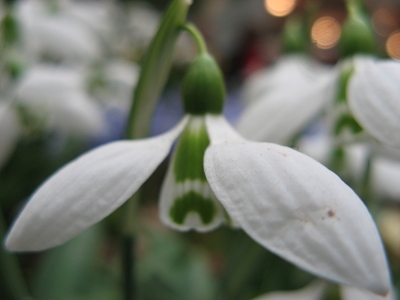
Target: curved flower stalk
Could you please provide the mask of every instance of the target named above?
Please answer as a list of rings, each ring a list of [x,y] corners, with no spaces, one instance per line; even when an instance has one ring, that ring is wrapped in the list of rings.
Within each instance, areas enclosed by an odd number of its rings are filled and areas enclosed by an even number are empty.
[[[328,289],[330,285],[325,282],[321,281],[315,281],[305,287],[301,289],[296,291],[291,291],[273,292],[257,297],[252,300],[322,300],[326,298],[324,296]],[[368,300],[396,300],[395,294],[391,292],[387,295],[383,297],[366,291],[351,287],[345,286],[341,286],[339,294],[340,294],[340,299],[345,300],[361,300],[359,299]]]
[[[252,83],[249,83],[247,90],[247,95],[253,99],[240,118],[237,124],[237,131],[247,138],[259,141],[267,141],[282,144],[286,144],[307,125],[325,108],[334,101],[337,76],[336,69],[330,68],[324,68],[309,59],[294,56],[281,59],[273,69],[263,75],[259,75],[253,79]]]
[[[96,104],[84,90],[83,81],[83,77],[78,71],[67,68],[44,65],[39,65],[27,70],[15,90],[16,104],[20,107],[26,109],[28,114],[39,120],[44,121],[45,127],[57,131],[70,133],[81,136],[92,135],[99,135],[105,130],[105,126],[100,107]]]
[[[359,57],[354,59],[354,72],[350,79],[347,89],[349,106],[355,118],[368,133],[381,142],[393,147],[400,148],[400,101],[399,97],[400,91],[400,63],[393,60],[377,60],[370,57]]]
[[[189,69],[183,84],[183,98],[186,115],[177,126],[160,136],[139,140],[114,142],[91,151],[65,166],[40,187],[32,197],[13,226],[6,240],[6,247],[13,251],[38,251],[61,244],[102,219],[121,205],[140,187],[167,155],[175,139],[180,135],[162,190],[160,200],[160,213],[162,221],[170,227],[182,230],[208,231],[231,220],[263,246],[293,263],[317,275],[334,281],[364,288],[383,295],[389,290],[390,282],[386,261],[379,235],[368,211],[357,195],[333,173],[312,159],[292,149],[274,144],[251,142],[239,136],[221,114],[224,100],[224,90],[222,76],[214,60],[209,55],[202,53]]]

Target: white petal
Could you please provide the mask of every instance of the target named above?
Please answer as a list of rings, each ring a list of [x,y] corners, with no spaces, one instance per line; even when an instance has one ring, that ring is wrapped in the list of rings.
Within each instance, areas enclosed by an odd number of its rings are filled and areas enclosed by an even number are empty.
[[[316,281],[299,290],[292,291],[272,292],[256,298],[252,300],[320,300],[323,295],[325,288],[326,290],[327,284],[322,281]]]
[[[259,100],[248,106],[242,115],[237,125],[238,132],[248,139],[260,141],[265,141],[283,144],[288,142],[316,117],[319,112],[334,99],[334,90],[336,73],[334,69],[330,72],[318,73],[308,78],[304,73],[302,77],[308,80],[296,80],[292,82],[288,82],[266,92]]]
[[[231,217],[255,240],[268,249],[297,265],[317,275],[334,281],[368,289],[377,293],[384,294],[389,290],[390,284],[386,259],[377,229],[368,211],[356,194],[333,173],[314,160],[292,149],[274,144],[238,141],[220,143],[220,139],[214,144],[214,128],[218,127],[218,136],[228,125],[223,123],[222,118],[208,116],[207,123],[212,145],[207,149],[205,157],[205,173],[212,189]],[[232,128],[226,128],[228,135]]]
[[[125,202],[142,184],[153,172],[167,155],[173,142],[182,130],[186,122],[185,118],[181,123],[167,133],[157,137],[134,141],[122,141],[111,143],[93,150],[73,161],[61,169],[39,188],[28,203],[13,226],[6,241],[6,247],[12,251],[34,251],[46,249],[63,243],[105,217]]]
[[[400,148],[400,84],[400,63],[392,60],[375,61],[364,58],[355,60],[355,70],[350,80],[348,88],[348,100],[350,108],[356,119],[368,133],[380,141],[394,147]]]

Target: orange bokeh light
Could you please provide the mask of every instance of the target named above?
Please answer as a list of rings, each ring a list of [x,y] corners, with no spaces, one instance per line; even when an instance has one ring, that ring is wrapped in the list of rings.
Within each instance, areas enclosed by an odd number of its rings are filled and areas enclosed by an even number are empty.
[[[311,31],[311,36],[313,41],[319,49],[329,49],[333,47],[338,43],[341,33],[341,27],[338,21],[331,17],[325,16],[316,20],[313,25]]]
[[[265,7],[268,12],[272,15],[274,16],[281,17],[285,16],[291,13],[294,9],[296,4],[296,0],[265,0]]]
[[[391,34],[390,35],[386,42],[386,51],[391,58],[398,60],[400,60],[400,30],[396,31]]]
[[[386,37],[390,34],[397,25],[397,24],[396,20],[391,11],[390,11],[386,8],[380,8],[373,13],[372,20],[372,24],[375,31],[376,32],[380,35]]]

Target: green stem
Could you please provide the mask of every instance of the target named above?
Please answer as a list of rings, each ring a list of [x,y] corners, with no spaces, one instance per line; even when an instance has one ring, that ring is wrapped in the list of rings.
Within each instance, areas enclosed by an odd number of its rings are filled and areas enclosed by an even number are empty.
[[[16,256],[7,252],[1,244],[0,253],[0,290],[3,296],[7,299],[23,300],[27,300],[32,299],[29,295],[27,287],[22,275]],[[4,237],[6,233],[6,226],[1,209],[0,212],[0,236]]]
[[[152,118],[159,97],[163,90],[169,75],[172,64],[172,60],[176,42],[180,32],[179,28],[186,22],[186,17],[188,9],[192,0],[174,0],[168,9],[160,24],[159,28],[148,49],[143,61],[139,80],[134,93],[134,100],[129,114],[126,132],[126,137],[130,139],[135,138],[142,138],[148,136]]]
[[[204,39],[202,34],[194,24],[190,23],[187,23],[183,25],[182,24],[181,28],[189,33],[195,41],[197,48],[198,51],[200,55],[203,54],[207,53],[207,48],[206,43]]]
[[[135,281],[135,253],[134,249],[135,243],[135,236],[125,236],[122,240],[122,244],[121,246],[122,250],[121,261],[122,265],[123,281],[123,289],[124,299],[131,300],[135,299],[136,290]]]
[[[137,192],[127,201],[123,207],[123,222],[121,230],[121,261],[123,292],[125,300],[132,300],[136,298],[135,271],[135,247],[136,235],[138,224],[137,212],[140,195],[140,192]]]

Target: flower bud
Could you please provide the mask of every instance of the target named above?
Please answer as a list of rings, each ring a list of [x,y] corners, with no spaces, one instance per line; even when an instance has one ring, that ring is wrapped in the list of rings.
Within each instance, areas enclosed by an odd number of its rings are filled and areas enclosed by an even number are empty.
[[[369,54],[375,52],[375,43],[373,35],[372,27],[367,18],[360,8],[353,6],[349,6],[349,14],[348,18],[344,24],[342,31],[342,35],[339,43],[339,47],[342,57],[349,56],[361,53],[365,53]]]

